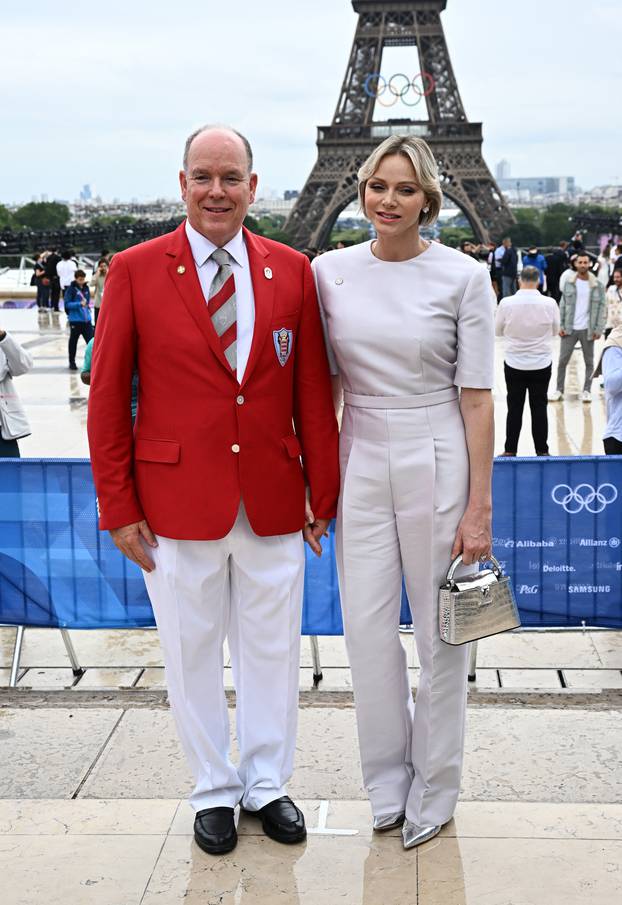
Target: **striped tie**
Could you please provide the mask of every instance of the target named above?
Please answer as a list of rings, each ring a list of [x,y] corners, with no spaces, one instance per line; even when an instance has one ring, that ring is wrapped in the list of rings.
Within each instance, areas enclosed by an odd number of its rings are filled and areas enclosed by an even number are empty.
[[[235,372],[237,368],[237,310],[235,282],[229,254],[225,249],[219,248],[212,253],[211,258],[218,264],[218,269],[210,287],[208,305],[208,310],[217,334],[220,338],[223,351],[231,368]]]

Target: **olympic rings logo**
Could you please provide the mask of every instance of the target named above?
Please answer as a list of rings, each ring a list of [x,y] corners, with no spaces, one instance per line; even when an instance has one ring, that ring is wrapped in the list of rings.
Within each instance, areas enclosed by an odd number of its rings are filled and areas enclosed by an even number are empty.
[[[379,73],[371,73],[367,75],[363,87],[367,96],[376,100],[383,106],[392,108],[400,99],[407,107],[414,107],[418,105],[423,97],[427,97],[432,94],[435,89],[435,81],[430,73],[422,71],[410,79],[405,73],[397,73],[387,80]],[[411,92],[415,98],[414,102],[406,99]],[[388,90],[389,100],[382,100]]]
[[[551,497],[556,504],[561,505],[568,514],[576,514],[584,509],[593,514],[599,513],[616,500],[618,496],[617,488],[609,483],[601,484],[597,489],[586,483],[578,485],[574,490],[567,484],[559,484],[554,487],[551,493]]]

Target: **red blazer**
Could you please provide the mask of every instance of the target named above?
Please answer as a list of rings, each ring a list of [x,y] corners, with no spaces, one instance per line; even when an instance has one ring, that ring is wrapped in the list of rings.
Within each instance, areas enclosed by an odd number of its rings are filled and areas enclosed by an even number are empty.
[[[219,539],[231,531],[242,499],[254,533],[265,536],[297,532],[304,526],[305,482],[310,486],[312,509],[317,519],[334,517],[339,488],[338,430],[333,408],[329,373],[313,277],[305,256],[279,243],[245,232],[255,301],[255,325],[250,355],[242,386],[229,367],[212,324],[183,224],[175,231],[115,255],[106,281],[105,295],[97,325],[88,413],[88,434],[102,530],[120,527],[146,518],[154,533],[177,539]],[[132,431],[130,406],[132,374],[136,364],[139,377],[138,415]],[[281,330],[290,331],[291,352],[284,365],[289,339],[277,336]]]

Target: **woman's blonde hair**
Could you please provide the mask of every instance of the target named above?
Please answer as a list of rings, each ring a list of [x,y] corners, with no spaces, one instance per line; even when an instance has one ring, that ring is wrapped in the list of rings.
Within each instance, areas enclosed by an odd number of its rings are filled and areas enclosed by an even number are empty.
[[[419,137],[394,135],[388,138],[377,147],[358,170],[358,186],[359,198],[362,211],[367,216],[365,205],[365,194],[368,181],[375,173],[384,157],[396,154],[400,154],[408,158],[413,166],[418,184],[426,196],[427,214],[422,210],[419,222],[422,226],[430,225],[436,221],[442,205],[443,197],[438,174],[438,167],[429,145]]]

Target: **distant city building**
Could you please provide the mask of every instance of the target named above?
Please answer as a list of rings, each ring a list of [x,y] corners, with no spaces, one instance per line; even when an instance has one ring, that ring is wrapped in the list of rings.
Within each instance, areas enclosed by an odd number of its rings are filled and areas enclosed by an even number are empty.
[[[575,177],[533,177],[517,178],[498,178],[497,181],[500,189],[504,192],[518,198],[522,196],[526,197],[555,195],[556,196],[574,196],[576,191]]]
[[[92,200],[94,194],[90,184],[84,184],[79,194],[79,198],[81,202],[86,203]]]
[[[300,194],[298,190],[286,190],[284,193],[284,200],[288,201],[296,199]]]
[[[510,179],[511,174],[511,170],[510,163],[505,159],[503,159],[497,163],[495,170],[495,174],[497,181]]]

